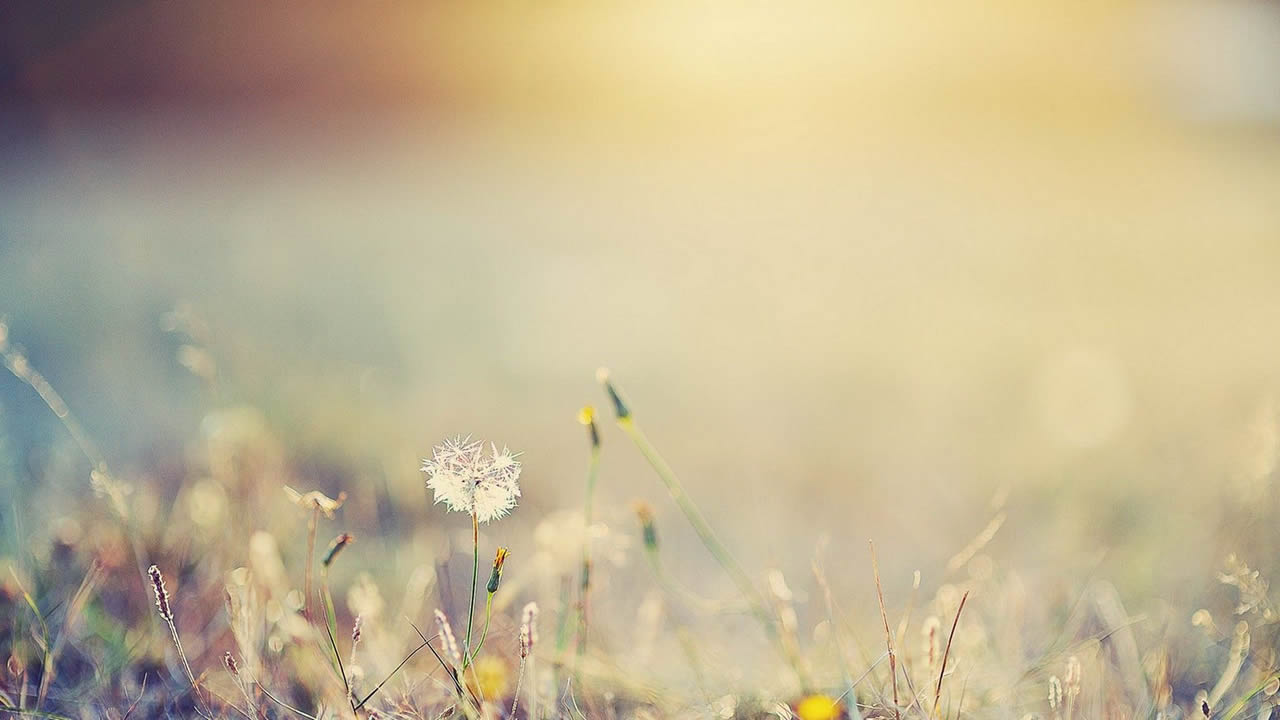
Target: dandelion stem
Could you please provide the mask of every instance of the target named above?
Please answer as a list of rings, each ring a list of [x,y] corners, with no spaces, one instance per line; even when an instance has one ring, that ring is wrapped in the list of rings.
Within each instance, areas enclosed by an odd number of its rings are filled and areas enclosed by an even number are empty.
[[[471,640],[476,594],[476,588],[478,580],[478,516],[472,512],[473,528],[473,574],[471,582],[471,590],[468,611],[467,629],[464,643],[463,662],[462,670],[465,670],[469,663],[471,656]]]

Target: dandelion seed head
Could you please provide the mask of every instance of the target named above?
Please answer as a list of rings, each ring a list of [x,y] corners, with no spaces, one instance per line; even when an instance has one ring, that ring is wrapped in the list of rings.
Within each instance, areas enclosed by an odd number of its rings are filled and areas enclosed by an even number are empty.
[[[515,506],[520,494],[518,482],[522,468],[517,455],[504,446],[500,451],[495,444],[490,444],[488,454],[481,442],[461,437],[453,437],[434,448],[432,457],[423,461],[422,471],[427,474],[427,487],[433,491],[435,503],[444,503],[448,509],[474,515],[479,522],[488,522],[502,518]]]

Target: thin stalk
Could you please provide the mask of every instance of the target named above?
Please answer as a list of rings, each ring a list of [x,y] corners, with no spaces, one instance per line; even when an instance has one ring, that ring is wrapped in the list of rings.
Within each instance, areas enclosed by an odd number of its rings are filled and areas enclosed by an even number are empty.
[[[617,425],[625,432],[645,457],[707,549],[735,583],[750,605],[775,649],[791,662],[801,684],[805,684],[804,673],[784,647],[776,616],[770,613],[767,603],[743,568],[716,534],[698,507],[689,496],[678,476],[652,444],[633,418],[630,409],[608,377],[608,371],[603,369],[597,374],[614,406]]]
[[[189,665],[186,654],[181,642],[174,620],[170,617],[165,619],[170,630],[180,659],[187,678],[192,687],[193,693],[199,705],[201,710],[200,714],[204,717],[212,717],[212,712],[206,704],[199,690],[198,683]]]
[[[961,614],[965,605],[969,593],[966,591],[959,604],[943,656],[940,670],[936,686],[933,710],[933,714],[936,715],[938,708],[942,686],[951,647]]]
[[[473,651],[471,652],[470,659],[473,663],[481,650],[486,639],[491,620],[493,599],[494,593],[488,593],[485,606],[485,620],[480,637]]]
[[[478,517],[473,512],[472,516],[473,524],[473,573],[471,585],[470,601],[468,611],[467,629],[464,643],[463,662],[462,670],[465,670],[469,663],[472,631],[478,574]]]
[[[463,713],[469,718],[476,718],[480,709],[480,704],[464,687],[462,683],[465,679],[459,680],[460,672],[444,660],[417,626],[410,622],[415,631],[435,657],[442,667],[444,667],[452,680],[459,699],[462,703]]]
[[[629,414],[618,418],[617,424],[630,438],[647,460],[699,537],[702,543],[735,583],[748,600],[770,639],[776,644],[780,640],[775,620],[766,609],[754,585],[745,571],[718,537],[698,508],[688,495],[682,483],[674,471],[651,443]]]
[[[429,641],[424,638],[423,642],[405,657],[396,667],[393,671],[376,686],[358,703],[356,703],[352,709],[357,711],[365,705],[406,663],[424,647],[431,649],[434,655],[434,648],[430,648]],[[443,666],[443,660],[437,655],[437,658]],[[455,683],[456,685],[456,678],[454,678]]]
[[[575,662],[585,654],[588,639],[591,578],[591,545],[590,530],[593,520],[593,500],[595,487],[597,482],[600,456],[600,448],[597,431],[593,422],[590,427],[593,440],[588,467],[584,505],[584,515],[583,555],[581,567],[579,595],[579,623]]]
[[[246,706],[250,711],[249,717],[258,717],[262,714],[248,691],[245,681],[237,674],[233,673],[228,670],[228,673],[246,701]]]
[[[525,672],[526,658],[522,657],[520,660],[517,681],[514,692],[512,706],[510,715],[513,719],[517,717],[516,712],[518,705],[522,683]]]
[[[740,612],[743,608],[723,602],[701,597],[675,579],[666,571],[666,567],[662,562],[657,548],[646,546],[645,553],[651,568],[660,588],[673,598],[700,612],[711,613],[717,613]]]
[[[843,695],[852,697],[849,714],[853,720],[862,720],[856,706],[856,695],[854,691],[854,684],[845,649],[841,639],[840,628],[836,621],[832,593],[823,568],[819,560],[815,558],[812,563],[812,571],[823,596],[827,619],[832,635],[845,689]]]
[[[275,696],[264,686],[259,681],[255,684],[266,696],[278,705],[308,720],[317,720],[316,717],[309,714],[284,702]]]
[[[304,617],[309,625],[312,620],[312,602],[311,593],[313,581],[313,565],[316,536],[319,516],[321,511],[320,507],[316,504],[308,521],[308,538],[304,580]]]
[[[140,534],[133,531],[133,523],[125,496],[127,488],[117,480],[108,466],[105,456],[84,429],[59,393],[30,363],[27,357],[9,343],[9,329],[4,320],[0,318],[0,361],[13,376],[33,389],[53,415],[58,419],[90,464],[90,485],[94,492],[109,499],[123,526],[144,588],[148,585],[149,579],[143,561],[144,553],[139,540]]]
[[[346,670],[341,658],[341,652],[337,646],[334,631],[336,623],[332,608],[332,601],[328,594],[327,579],[327,573],[322,571],[322,577],[326,578],[323,582],[324,588],[323,607],[325,614],[325,628],[333,656],[337,664],[337,671],[340,676],[349,702],[351,697],[351,688],[348,681]]]
[[[325,628],[329,636],[335,657],[341,670],[341,662],[336,645],[333,641],[337,630],[336,619],[336,614],[327,579],[327,568],[322,568],[321,575],[321,590],[320,588],[322,610],[324,614]]]
[[[571,631],[577,624],[576,618],[571,618],[576,612],[576,607],[571,603],[572,585],[572,579],[567,573],[561,576],[559,596],[555,651],[551,666],[551,684],[553,689],[559,687],[560,674],[562,669]]]
[[[578,607],[579,623],[574,666],[576,671],[581,657],[585,654],[588,640],[591,575],[592,566],[590,529],[593,521],[593,505],[594,493],[597,482],[601,449],[600,435],[594,420],[594,408],[588,406],[583,408],[579,415],[579,421],[588,428],[590,443],[590,454],[587,472],[583,516],[583,542]]]
[[[35,616],[41,631],[39,644],[43,653],[41,681],[39,685],[35,710],[39,711],[43,705],[46,696],[48,684],[54,672],[54,656],[52,647],[53,643],[48,626],[33,597],[22,583],[12,565],[9,570],[25,601]],[[25,702],[25,691],[19,700]]]
[[[1280,678],[1280,675],[1273,674],[1268,677],[1251,691],[1240,698],[1221,715],[1218,716],[1226,720],[1231,720],[1244,708],[1247,703],[1259,694],[1270,684]]]
[[[876,556],[873,543],[869,540],[875,582],[881,615],[885,631],[887,651],[889,659],[895,720],[900,720],[901,714],[899,704],[899,698],[897,684],[897,664],[893,644],[893,636],[889,627],[888,615],[885,606]]]

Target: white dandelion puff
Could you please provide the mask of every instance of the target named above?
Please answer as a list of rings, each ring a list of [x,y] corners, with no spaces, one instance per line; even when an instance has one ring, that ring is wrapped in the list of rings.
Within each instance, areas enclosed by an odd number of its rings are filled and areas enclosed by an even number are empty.
[[[499,450],[495,444],[490,444],[490,453],[484,451],[482,442],[455,436],[434,448],[432,458],[423,460],[422,471],[428,475],[427,487],[434,491],[434,503],[444,503],[448,509],[472,515],[480,522],[487,522],[504,517],[515,506],[520,493],[518,482],[522,465],[517,459],[518,455],[505,447]]]

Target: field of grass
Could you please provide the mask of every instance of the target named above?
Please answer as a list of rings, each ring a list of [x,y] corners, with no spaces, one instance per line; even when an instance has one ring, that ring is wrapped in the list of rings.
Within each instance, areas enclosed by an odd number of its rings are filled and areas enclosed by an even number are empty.
[[[0,5],[0,718],[418,718],[615,720],[1269,720],[1280,703],[1280,620],[1272,583],[1280,568],[1280,6],[1258,0],[684,2],[263,3],[256,0],[64,0]]]
[[[308,465],[281,443],[262,414],[243,407],[210,411],[181,474],[158,467],[126,476],[116,472],[62,397],[0,324],[0,347],[9,376],[60,424],[64,456],[44,461],[61,482],[79,481],[56,501],[34,492],[14,492],[5,515],[0,712],[29,717],[744,718],[1155,718],[1266,719],[1280,699],[1277,618],[1266,576],[1233,553],[1197,588],[1178,588],[1129,609],[1113,583],[1064,571],[1055,594],[1036,592],[1016,571],[1003,569],[991,549],[1018,508],[998,492],[966,545],[938,550],[946,563],[934,578],[881,566],[873,546],[857,550],[824,542],[801,558],[809,573],[788,576],[734,550],[700,506],[715,496],[682,479],[651,442],[624,392],[601,370],[600,410],[587,406],[562,431],[581,435],[579,504],[534,518],[535,531],[499,547],[490,530],[529,510],[515,494],[523,465],[537,464],[537,448],[517,453],[446,437],[422,467],[440,502],[404,510],[378,507],[394,500],[362,483],[308,488]],[[670,500],[660,512],[646,502],[603,508],[594,493],[614,454],[637,453]],[[189,337],[177,359],[194,375],[210,382],[215,373],[194,328],[173,326]],[[439,534],[397,533],[403,511],[422,517]],[[678,555],[704,554],[704,576],[682,577]],[[693,534],[678,548],[665,543],[668,528],[687,525]],[[834,574],[865,589],[853,597],[831,589]],[[1275,491],[1267,484],[1256,499],[1274,503]],[[890,532],[871,541],[891,546],[899,536]],[[10,451],[8,473],[25,474]],[[873,596],[877,605],[850,610]]]

